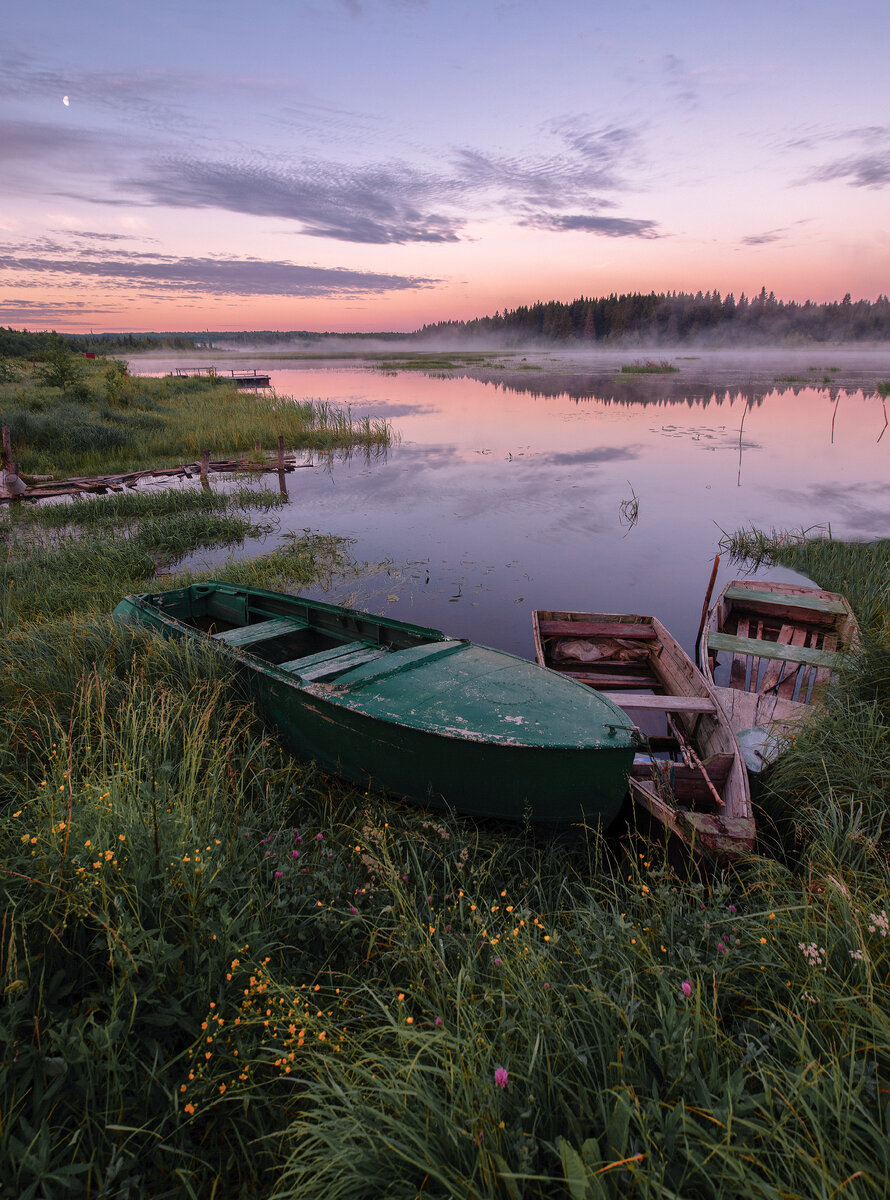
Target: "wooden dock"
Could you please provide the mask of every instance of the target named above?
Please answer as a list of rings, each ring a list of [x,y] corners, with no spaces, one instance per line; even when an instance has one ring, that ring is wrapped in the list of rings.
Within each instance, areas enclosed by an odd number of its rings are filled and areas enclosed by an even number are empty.
[[[231,369],[227,371],[211,366],[204,368],[178,368],[169,373],[168,377],[177,378],[186,378],[200,376],[211,378],[218,382],[233,383],[239,387],[267,388],[271,386],[271,378],[269,374],[256,371],[252,371]]]

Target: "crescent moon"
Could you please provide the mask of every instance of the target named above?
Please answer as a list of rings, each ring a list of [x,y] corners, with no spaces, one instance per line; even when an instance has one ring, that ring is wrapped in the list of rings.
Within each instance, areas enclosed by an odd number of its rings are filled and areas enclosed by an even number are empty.
[[[66,95],[62,97],[62,102],[66,107],[69,106],[69,97]]]

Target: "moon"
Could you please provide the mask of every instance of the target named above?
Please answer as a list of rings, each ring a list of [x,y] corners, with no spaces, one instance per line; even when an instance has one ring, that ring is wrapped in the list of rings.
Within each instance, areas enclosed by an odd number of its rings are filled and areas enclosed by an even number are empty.
[[[62,102],[66,107],[69,106],[69,97],[66,95],[62,97]]]

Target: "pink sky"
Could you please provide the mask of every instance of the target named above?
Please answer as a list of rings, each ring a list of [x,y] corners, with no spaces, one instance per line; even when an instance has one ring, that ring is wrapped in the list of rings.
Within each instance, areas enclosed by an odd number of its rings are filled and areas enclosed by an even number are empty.
[[[882,87],[890,8],[874,0],[835,4],[756,0],[743,7],[691,1],[603,11],[585,0],[465,0],[301,0],[285,6],[259,0],[245,22],[243,7],[226,0],[123,10],[106,0],[34,0],[9,15],[0,34],[0,324],[70,330],[308,329],[342,331],[410,330],[437,320],[464,319],[540,300],[633,291],[773,291],[783,299],[877,298],[890,284],[890,129]]]

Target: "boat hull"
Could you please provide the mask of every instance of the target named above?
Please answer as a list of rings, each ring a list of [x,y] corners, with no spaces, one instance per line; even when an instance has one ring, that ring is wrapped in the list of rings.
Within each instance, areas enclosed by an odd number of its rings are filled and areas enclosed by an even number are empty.
[[[660,822],[697,851],[716,859],[730,858],[753,849],[756,834],[747,775],[737,739],[724,716],[711,686],[666,628],[655,617],[626,614],[607,614],[539,610],[532,616],[537,662],[566,674],[603,694],[640,722],[648,736],[651,753],[638,756],[631,773],[631,796]]]
[[[554,682],[534,664],[503,652],[446,637],[441,632],[283,594],[210,583],[174,592],[127,597],[115,610],[116,616],[149,626],[168,636],[215,643],[235,658],[262,715],[289,751],[365,788],[377,787],[427,806],[451,809],[475,816],[540,822],[613,821],[626,794],[636,738],[632,723],[617,706],[601,701],[591,707],[587,690],[563,679]],[[273,624],[295,620],[299,626],[273,638]]]

